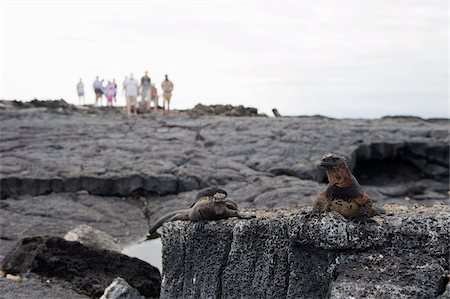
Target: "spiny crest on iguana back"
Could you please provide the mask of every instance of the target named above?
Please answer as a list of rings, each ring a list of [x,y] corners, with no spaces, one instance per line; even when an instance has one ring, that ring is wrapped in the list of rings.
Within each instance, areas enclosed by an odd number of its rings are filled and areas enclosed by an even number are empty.
[[[201,199],[199,198],[207,196],[214,197],[219,199],[223,199],[227,197],[227,193],[226,191],[215,186],[213,186],[206,189],[199,191],[196,196],[196,200]]]

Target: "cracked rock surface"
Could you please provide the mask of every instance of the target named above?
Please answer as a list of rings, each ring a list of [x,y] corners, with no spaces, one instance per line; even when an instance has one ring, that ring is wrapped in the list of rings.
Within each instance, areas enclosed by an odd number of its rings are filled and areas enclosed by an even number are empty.
[[[115,238],[121,246],[142,239],[151,223],[167,212],[189,207],[199,189],[215,185],[224,188],[243,210],[295,207],[312,203],[315,197],[325,186],[325,174],[316,166],[322,155],[330,151],[338,151],[347,156],[355,175],[378,206],[388,203],[395,203],[407,206],[419,205],[449,204],[449,147],[448,120],[438,119],[427,120],[409,117],[388,117],[380,119],[354,119],[338,120],[319,116],[270,118],[256,116],[253,110],[232,109],[249,113],[253,117],[234,117],[209,114],[223,114],[228,107],[201,107],[201,111],[173,112],[165,116],[153,113],[129,118],[116,108],[77,107],[60,101],[17,103],[0,100],[0,262],[20,238],[44,235],[63,237],[74,226],[84,224],[105,232]],[[43,282],[40,287],[47,288]]]
[[[31,108],[0,108],[1,131],[0,156],[2,164],[0,171],[1,196],[5,198],[23,195],[37,195],[85,190],[94,195],[109,196],[125,196],[136,194],[165,195],[200,189],[214,184],[223,186],[232,182],[251,182],[255,177],[285,175],[320,182],[325,178],[323,171],[317,168],[317,163],[323,154],[330,151],[336,151],[347,155],[353,167],[366,164],[372,161],[394,163],[395,169],[413,169],[417,172],[414,178],[442,181],[448,178],[449,154],[448,120],[427,121],[419,119],[402,118],[339,120],[320,117],[285,118],[207,116],[194,118],[185,113],[174,113],[166,117],[151,114],[133,118],[118,114],[84,114],[76,110],[70,114],[51,109],[28,112]]]
[[[349,222],[337,213],[331,213],[311,218],[304,214],[302,209],[287,209],[255,212],[258,218],[247,220],[226,220],[210,222],[202,226],[196,224],[179,221],[168,223],[163,226],[163,270],[161,298],[363,298],[435,298],[445,291],[449,273],[450,207],[442,205],[430,207],[402,207],[395,205],[387,205],[387,216],[377,216],[374,223],[361,224]]]

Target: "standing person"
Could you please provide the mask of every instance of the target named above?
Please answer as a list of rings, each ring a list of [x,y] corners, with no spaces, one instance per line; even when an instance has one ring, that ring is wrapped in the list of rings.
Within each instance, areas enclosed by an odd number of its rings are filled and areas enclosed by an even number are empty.
[[[151,94],[150,88],[151,90],[151,80],[149,76],[148,75],[148,70],[147,72],[146,70],[144,75],[141,79],[141,90],[142,88],[141,95],[142,95],[141,102],[141,106],[144,113],[147,109],[147,106],[149,106]]]
[[[106,86],[105,95],[107,99],[107,106],[111,106],[112,107],[113,100],[116,93],[116,90],[115,83],[108,81],[108,85]]]
[[[100,99],[100,106],[102,105],[101,100],[103,92],[103,86],[102,84],[103,80],[100,81],[98,76],[97,76],[93,84],[93,88],[95,93],[95,105],[98,106],[98,99]]]
[[[117,85],[115,79],[113,79],[112,84],[113,84],[115,89],[114,100],[115,105],[117,106]]]
[[[85,97],[84,96],[84,85],[82,81],[82,79],[81,78],[77,85],[77,91],[79,99],[79,105],[82,105],[82,103],[84,104]],[[83,102],[82,100],[83,97]]]
[[[122,95],[124,95],[125,97],[126,98],[125,93],[126,95],[126,83],[128,79],[128,78],[126,75],[122,84]],[[126,100],[125,98],[125,107],[126,105]]]
[[[125,81],[124,83],[126,100],[127,108],[127,113],[129,116],[133,114],[136,115],[137,113],[137,104],[138,86],[138,82],[135,78],[134,80],[133,74],[130,74],[130,78]]]
[[[154,83],[153,85],[152,83],[151,88],[151,101],[153,101],[154,105],[154,111],[157,112],[158,110],[158,94],[157,89]]]
[[[170,100],[172,96],[172,92],[174,87],[173,83],[168,79],[168,75],[167,74],[165,75],[165,79],[162,83],[161,86],[163,90],[163,110],[168,112],[169,110]]]
[[[125,78],[122,84],[122,93],[125,94],[126,87],[126,83],[128,79],[128,78],[126,75]]]

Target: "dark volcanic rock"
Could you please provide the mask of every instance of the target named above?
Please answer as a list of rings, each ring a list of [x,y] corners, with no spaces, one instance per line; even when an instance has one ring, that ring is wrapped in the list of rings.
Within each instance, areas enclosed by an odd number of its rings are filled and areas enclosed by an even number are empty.
[[[197,104],[192,110],[188,110],[188,114],[194,116],[214,115],[233,116],[237,116],[241,117],[245,116],[249,117],[250,116],[263,116],[257,113],[257,108],[245,107],[241,105],[237,106],[227,105],[209,105]]]
[[[277,210],[270,212],[256,212],[258,218],[249,220],[229,220],[209,222],[202,226],[180,221],[167,223],[163,227],[163,281],[161,298],[196,298],[204,296],[210,298],[424,298],[435,298],[445,290],[449,268],[450,225],[449,216],[450,210],[448,206],[435,206],[431,208],[403,208],[396,206],[386,206],[388,216],[374,218],[376,223],[360,224],[348,221],[338,214],[331,213],[318,217],[309,217],[300,210]]]
[[[190,206],[197,190],[212,185],[222,186],[242,209],[292,207],[303,204],[311,204],[315,197],[325,186],[325,173],[316,166],[324,152],[335,151],[347,155],[357,177],[378,206],[388,203],[400,203],[405,205],[449,203],[449,186],[448,182],[449,152],[448,120],[425,120],[417,118],[354,119],[340,120],[320,116],[271,118],[263,117],[225,117],[230,113],[236,115],[256,115],[258,111],[241,107],[202,107],[198,113],[190,111],[172,111],[167,115],[152,113],[128,119],[121,108],[101,108],[89,106],[73,106],[61,101],[47,102],[43,101],[23,102],[0,101],[0,261],[20,238],[47,234],[61,237],[75,225],[86,224],[103,231],[118,239],[121,246],[142,238],[148,228],[148,215],[150,223],[166,212]],[[317,258],[325,263],[326,258],[317,251]]]
[[[379,186],[411,180],[410,173],[414,174],[413,180],[431,179],[442,182],[448,187],[449,151],[448,121],[430,122],[422,119],[402,118],[389,118],[374,120],[341,120],[318,117],[287,118],[247,117],[233,118],[207,114],[201,117],[192,118],[187,113],[175,112],[166,116],[145,115],[135,118],[129,118],[103,108],[71,106],[66,103],[50,102],[16,103],[0,101],[1,136],[0,145],[0,156],[2,163],[0,170],[0,194],[2,198],[30,195],[43,195],[54,192],[74,192],[85,189],[91,194],[103,196],[162,196],[199,189],[212,185],[225,185],[237,181],[250,183],[255,176],[293,176],[303,180],[325,181],[325,173],[316,166],[324,152],[335,151],[348,155],[357,174],[368,177],[363,185]],[[216,114],[224,114],[238,108],[219,105],[196,107]],[[68,115],[61,115],[58,111],[67,107],[73,110]],[[240,107],[241,113],[253,115],[255,111]],[[392,169],[401,169],[406,171],[397,171],[393,180]],[[42,107],[46,110],[31,111]],[[376,173],[377,169],[382,169],[382,173]],[[380,199],[388,198],[380,194]]]
[[[94,114],[98,115],[105,114],[121,114],[123,109],[124,108],[112,107],[97,107],[89,105],[83,106],[77,106],[67,103],[64,99],[56,100],[42,100],[34,99],[28,102],[0,100],[0,110],[8,110],[11,117],[18,117],[22,114],[30,114],[46,112],[65,115],[81,115]],[[16,111],[12,113],[11,109]]]
[[[67,282],[51,279],[43,278],[31,273],[26,275],[19,283],[0,276],[0,297],[3,299],[35,299],[39,298],[52,299],[88,299],[92,297],[76,292]]]
[[[22,239],[5,258],[1,267],[8,273],[14,274],[32,272],[49,278],[56,277],[68,281],[77,289],[93,297],[100,297],[108,285],[117,277],[122,277],[142,294],[147,297],[158,297],[160,292],[160,274],[158,269],[138,259],[129,257],[118,253],[106,250],[99,250],[92,247],[85,246],[78,242],[68,242],[61,238],[43,236],[45,237],[34,237]]]
[[[61,102],[34,102],[30,103],[0,101],[0,240],[0,260],[20,237],[48,234],[62,237],[74,225],[86,223],[119,239],[120,246],[136,240],[145,234],[147,223],[144,214],[151,216],[150,223],[165,212],[190,206],[196,190],[212,185],[223,186],[242,208],[292,207],[298,204],[311,204],[315,196],[324,188],[325,173],[316,166],[323,153],[330,151],[340,152],[349,156],[355,174],[371,197],[380,205],[384,203],[421,204],[449,203],[448,169],[449,151],[448,120],[430,122],[422,119],[400,118],[339,120],[321,117],[279,118],[255,117],[229,117],[210,115],[193,118],[186,113],[175,112],[165,116],[147,115],[131,118],[122,115],[119,109],[74,106]],[[77,191],[89,192],[86,196],[74,195]],[[66,108],[70,110],[69,114],[59,113]],[[144,201],[148,210],[142,210]]]
[[[54,193],[44,196],[24,196],[18,199],[11,198],[0,201],[0,261],[8,253],[18,240],[22,238],[46,234],[62,237],[75,226],[81,224],[87,224],[96,229],[104,231],[118,240],[120,244],[128,244],[137,240],[147,232],[148,225],[142,210],[143,202],[138,199],[110,197],[101,197],[84,194],[77,195],[69,193]]]

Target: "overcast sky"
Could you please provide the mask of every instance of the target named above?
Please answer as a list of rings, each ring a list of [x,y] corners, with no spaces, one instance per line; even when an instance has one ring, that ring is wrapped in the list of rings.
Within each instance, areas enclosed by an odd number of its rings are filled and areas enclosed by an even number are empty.
[[[159,87],[166,72],[175,84],[172,102],[174,108],[189,108],[200,102],[206,104],[239,104],[256,107],[268,114],[274,106],[285,115],[320,114],[337,117],[379,117],[384,115],[405,114],[426,117],[448,117],[448,0],[385,0],[371,1],[349,0],[324,1],[314,0],[292,1],[278,0],[230,1],[186,1],[182,0],[144,1],[16,1],[0,0],[1,6],[0,70],[1,74],[0,99],[54,99],[63,98],[70,103],[77,103],[75,86],[80,77],[85,82],[88,102],[92,103],[94,98],[91,85],[97,74],[106,80],[116,78],[120,83],[130,71],[140,78],[146,69]]]

